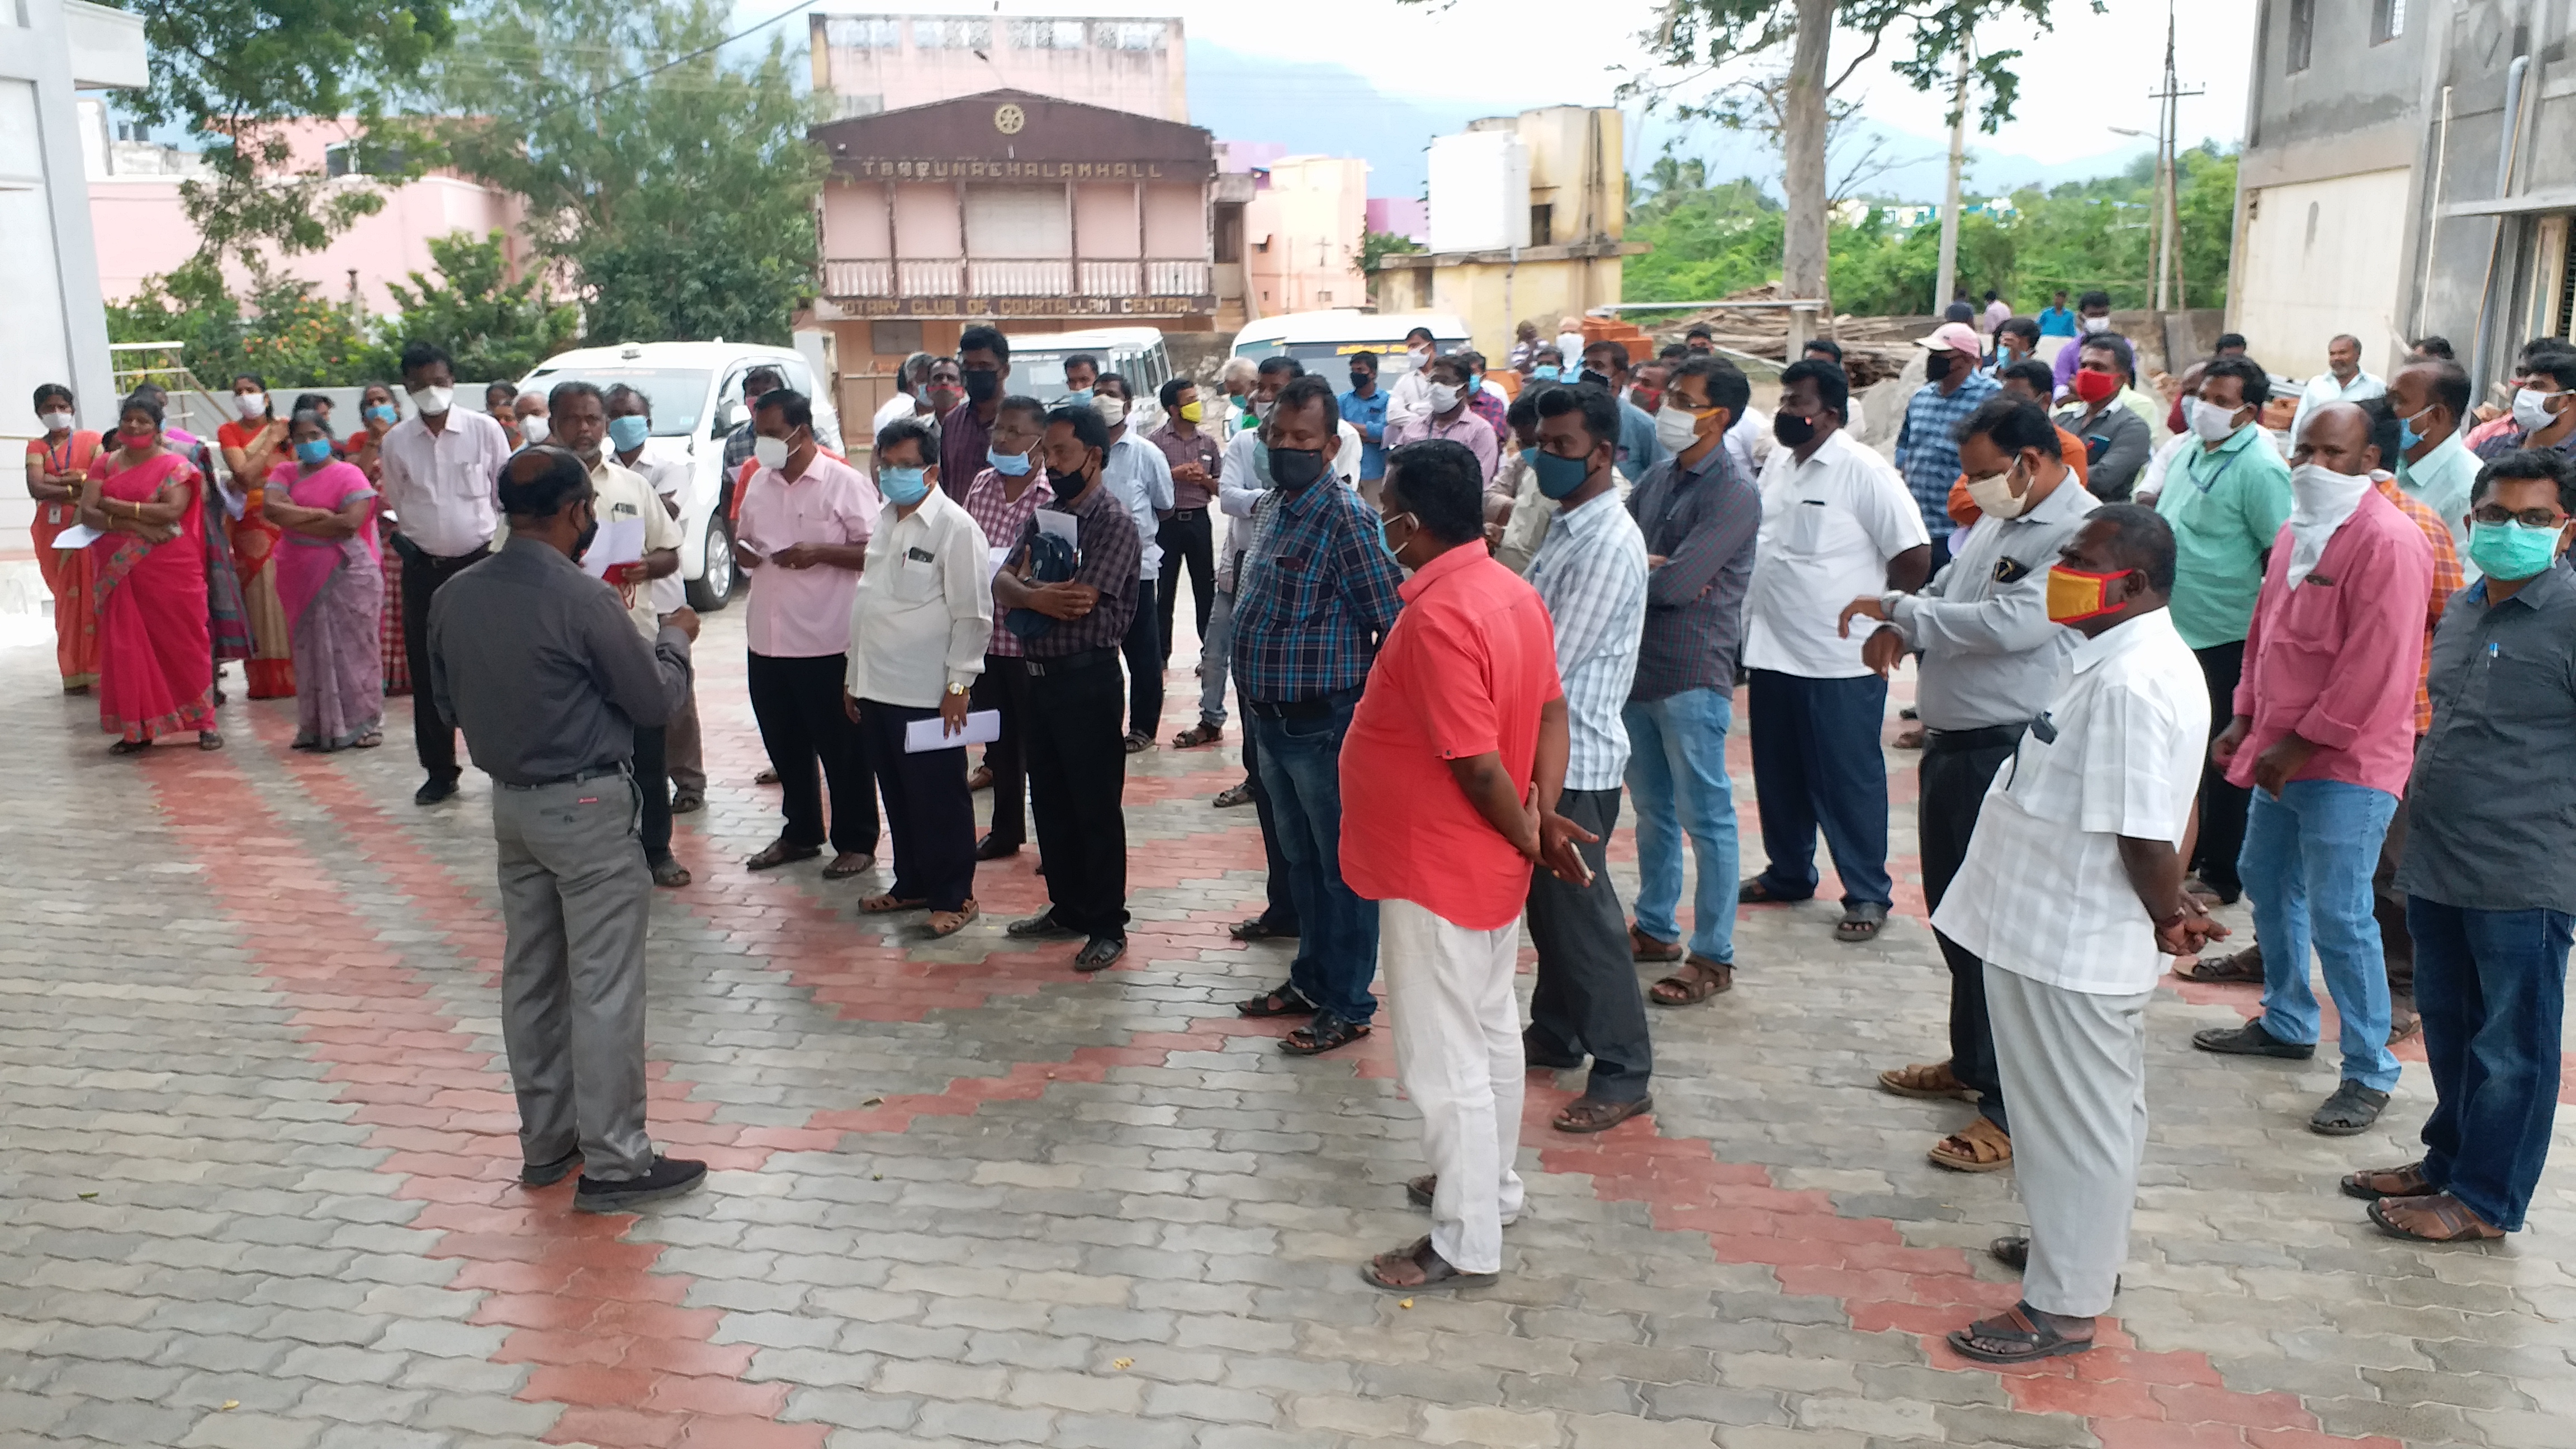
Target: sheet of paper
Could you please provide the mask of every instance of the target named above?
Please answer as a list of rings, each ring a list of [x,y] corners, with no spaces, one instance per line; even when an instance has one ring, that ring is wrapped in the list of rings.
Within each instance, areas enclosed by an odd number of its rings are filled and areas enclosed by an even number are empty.
[[[1069,547],[1078,550],[1078,531],[1077,520],[1070,514],[1047,509],[1039,509],[1033,515],[1041,533],[1061,539]]]
[[[642,559],[645,534],[645,520],[639,517],[603,521],[582,559],[583,569],[594,577],[603,577],[609,567],[616,564],[637,562]]]
[[[970,711],[966,718],[964,732],[958,736],[944,733],[944,721],[937,717],[914,721],[906,727],[905,753],[920,753],[996,741],[1000,730],[998,711]]]
[[[1009,548],[995,547],[988,549],[987,586],[1007,561],[1011,552]]]
[[[53,547],[62,550],[83,548],[105,536],[100,530],[84,525],[75,524],[56,535]]]

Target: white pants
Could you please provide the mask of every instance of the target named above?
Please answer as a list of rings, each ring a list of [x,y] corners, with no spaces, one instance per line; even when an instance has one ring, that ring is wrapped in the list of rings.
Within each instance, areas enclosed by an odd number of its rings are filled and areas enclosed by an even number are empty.
[[[1461,1273],[1491,1273],[1501,1270],[1501,1225],[1517,1217],[1524,1204],[1524,1187],[1515,1170],[1526,1069],[1514,983],[1519,923],[1491,930],[1466,929],[1408,901],[1388,900],[1379,906],[1380,959],[1395,1039],[1399,1083],[1423,1115],[1424,1154],[1438,1177],[1432,1210],[1432,1247]]]
[[[2148,1124],[2144,1066],[2144,1010],[2153,993],[2103,996],[2045,984],[1989,964],[1984,969],[1988,1007],[2005,1098],[2010,1104],[2015,1176],[2032,1224],[2023,1298],[2031,1307],[2054,1314],[2088,1318],[2108,1311],[2125,1260]]]

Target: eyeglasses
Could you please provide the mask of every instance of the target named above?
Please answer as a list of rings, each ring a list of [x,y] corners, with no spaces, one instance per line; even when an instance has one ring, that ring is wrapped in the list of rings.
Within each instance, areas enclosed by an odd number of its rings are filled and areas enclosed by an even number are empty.
[[[2489,504],[2474,509],[2470,515],[2473,522],[2494,526],[2516,523],[2528,528],[2554,530],[2563,527],[2569,518],[2564,512],[2535,508],[2512,514],[2498,505]]]

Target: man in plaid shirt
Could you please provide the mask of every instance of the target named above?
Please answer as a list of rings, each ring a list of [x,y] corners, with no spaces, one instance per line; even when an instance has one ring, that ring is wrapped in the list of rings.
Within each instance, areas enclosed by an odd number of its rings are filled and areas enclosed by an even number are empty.
[[[1338,774],[1340,747],[1379,646],[1400,608],[1400,571],[1383,546],[1375,511],[1332,474],[1341,445],[1339,409],[1328,381],[1307,374],[1282,387],[1266,427],[1270,486],[1255,503],[1231,621],[1231,669],[1245,702],[1264,789],[1270,798],[1303,934],[1287,983],[1238,1007],[1248,1017],[1312,1014],[1311,1023],[1290,1033],[1281,1048],[1302,1056],[1327,1051],[1367,1035],[1376,1004],[1369,988],[1377,965],[1377,911],[1345,885],[1339,865],[1341,806]]]
[[[1961,472],[1956,438],[1960,427],[1984,400],[2000,390],[1996,379],[1977,370],[1983,344],[1974,328],[1962,323],[1947,323],[1916,344],[1926,349],[1926,384],[1911,397],[1894,451],[1894,462],[1919,507],[1932,544],[1931,569],[1936,574],[1949,558],[1949,536],[1956,526],[1947,514],[1949,491]]]

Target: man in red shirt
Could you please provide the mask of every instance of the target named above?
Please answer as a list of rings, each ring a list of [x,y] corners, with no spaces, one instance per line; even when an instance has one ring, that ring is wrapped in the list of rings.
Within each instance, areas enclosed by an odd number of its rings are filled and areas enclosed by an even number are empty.
[[[1432,1233],[1363,1266],[1368,1281],[1391,1292],[1476,1286],[1494,1282],[1501,1266],[1501,1228],[1524,1204],[1515,1166],[1526,1068],[1514,984],[1519,920],[1534,861],[1579,886],[1590,877],[1573,844],[1597,839],[1555,813],[1571,745],[1549,618],[1536,592],[1483,549],[1483,467],[1465,445],[1435,438],[1391,452],[1380,498],[1382,543],[1411,576],[1399,587],[1405,604],[1382,643],[1340,752],[1342,876],[1354,894],[1380,904],[1380,958],[1395,1026],[1399,1081],[1423,1114],[1425,1150],[1435,1172],[1408,1184],[1409,1196],[1432,1210]]]

